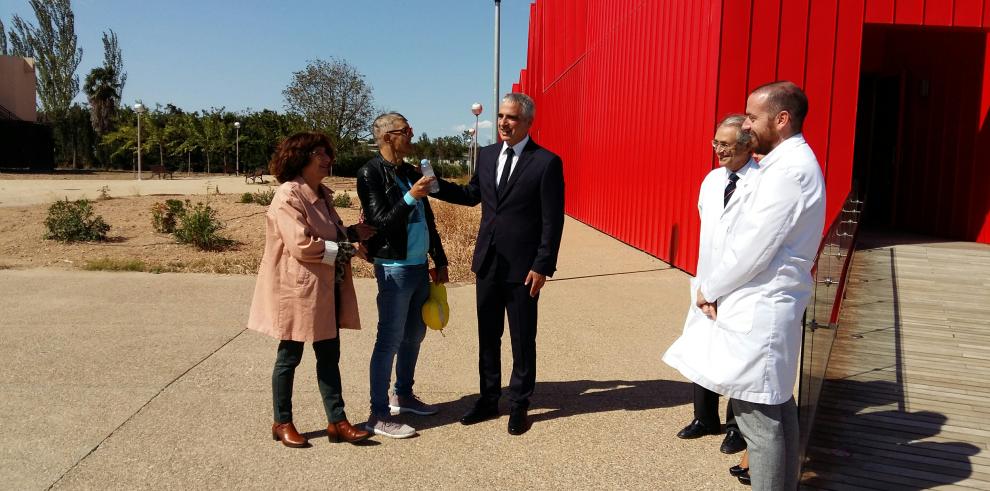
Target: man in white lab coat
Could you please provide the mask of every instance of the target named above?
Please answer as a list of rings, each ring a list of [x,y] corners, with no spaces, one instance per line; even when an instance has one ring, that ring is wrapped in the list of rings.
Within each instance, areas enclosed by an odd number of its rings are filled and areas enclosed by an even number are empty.
[[[757,172],[758,165],[752,157],[752,139],[750,133],[742,130],[746,117],[740,114],[731,114],[718,123],[712,144],[720,166],[709,173],[702,183],[699,194],[698,207],[701,223],[701,228],[696,276],[692,281],[691,294],[695,292],[698,285],[721,257],[717,254],[723,247],[726,228],[738,214],[740,200],[751,190],[750,184]],[[722,433],[718,413],[719,394],[697,384],[693,384],[694,419],[677,434],[678,438],[689,439]],[[726,413],[726,435],[720,447],[721,453],[732,454],[745,449],[746,445],[734,417],[731,402]]]
[[[698,385],[732,398],[735,417],[748,445],[750,475],[755,490],[796,490],[799,475],[797,410],[793,397],[800,351],[802,315],[812,293],[811,270],[824,227],[825,187],[820,165],[800,132],[809,106],[804,92],[792,82],[777,82],[758,87],[747,99],[745,130],[756,140],[756,153],[765,155],[745,197],[740,195],[738,215],[726,228],[722,248],[711,255],[718,260],[695,287],[695,302],[682,335],[664,356],[664,360]]]

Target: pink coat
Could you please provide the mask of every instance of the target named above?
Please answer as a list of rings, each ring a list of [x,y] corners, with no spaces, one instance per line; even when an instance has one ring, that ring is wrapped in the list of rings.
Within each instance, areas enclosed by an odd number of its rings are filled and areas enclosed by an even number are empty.
[[[334,266],[323,262],[328,249],[327,242],[346,240],[344,225],[332,204],[331,190],[322,184],[319,196],[300,177],[279,186],[266,214],[266,235],[265,248],[258,274],[248,322],[249,328],[281,340],[313,342],[337,337],[337,328],[360,329],[357,301],[352,279],[350,263],[345,265],[344,282],[334,285]]]

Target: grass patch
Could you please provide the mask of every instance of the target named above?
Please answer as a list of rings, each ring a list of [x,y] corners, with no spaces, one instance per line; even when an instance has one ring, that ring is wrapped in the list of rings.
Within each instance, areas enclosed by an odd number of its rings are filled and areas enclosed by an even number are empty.
[[[437,228],[446,254],[449,262],[449,273],[452,281],[463,282],[470,282],[474,280],[474,276],[470,269],[480,222],[480,206],[470,207],[455,205],[431,199],[431,206],[434,212]]]
[[[89,271],[123,271],[142,272],[147,271],[147,266],[143,261],[136,259],[121,259],[101,258],[103,259],[91,260],[86,262],[82,269]]]

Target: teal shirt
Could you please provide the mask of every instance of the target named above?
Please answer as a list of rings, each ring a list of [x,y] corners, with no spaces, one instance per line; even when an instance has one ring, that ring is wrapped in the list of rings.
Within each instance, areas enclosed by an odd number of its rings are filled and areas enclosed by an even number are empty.
[[[405,193],[403,199],[409,205],[415,205],[410,214],[407,226],[407,244],[406,259],[388,259],[375,257],[374,261],[376,265],[389,266],[413,266],[426,264],[429,247],[429,238],[425,215],[425,206],[422,200],[415,199],[410,195],[411,184],[396,175],[396,182]]]

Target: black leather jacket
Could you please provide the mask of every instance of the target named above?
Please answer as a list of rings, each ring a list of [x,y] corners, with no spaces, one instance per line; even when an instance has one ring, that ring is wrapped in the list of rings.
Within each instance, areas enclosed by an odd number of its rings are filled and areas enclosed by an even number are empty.
[[[406,204],[403,192],[396,182],[396,174],[414,184],[421,176],[410,164],[392,165],[378,154],[357,171],[357,191],[363,210],[365,222],[377,228],[377,233],[365,243],[371,257],[390,259],[405,259],[407,251],[407,227],[410,214],[415,206]],[[447,266],[448,262],[436,229],[435,220],[428,198],[423,197],[429,240],[429,248],[428,252],[436,267]]]

